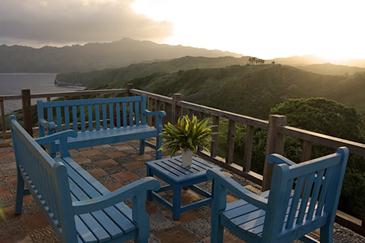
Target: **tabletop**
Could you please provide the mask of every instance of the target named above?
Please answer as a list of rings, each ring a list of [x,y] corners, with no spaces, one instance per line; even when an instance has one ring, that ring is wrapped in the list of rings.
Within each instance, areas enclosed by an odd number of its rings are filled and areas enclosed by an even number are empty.
[[[185,167],[182,165],[181,156],[177,156],[173,157],[169,157],[157,160],[146,162],[148,169],[154,170],[154,175],[156,171],[171,179],[175,181],[187,180],[198,177],[202,177],[206,176],[206,170],[213,169],[220,170],[221,168],[206,161],[198,157],[194,156],[192,164],[190,167]]]

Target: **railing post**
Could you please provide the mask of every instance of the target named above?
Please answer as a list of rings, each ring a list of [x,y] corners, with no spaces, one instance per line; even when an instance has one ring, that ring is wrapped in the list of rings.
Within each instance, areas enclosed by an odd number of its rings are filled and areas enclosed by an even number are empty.
[[[179,103],[182,99],[182,94],[178,93],[174,93],[176,94],[173,94],[172,99],[172,121],[175,125],[177,121],[179,116],[180,116],[180,110],[178,106],[178,101]]]
[[[32,124],[31,109],[31,98],[30,89],[22,89],[22,100],[23,118],[23,122],[25,130],[32,136],[33,136]]]
[[[226,163],[232,164],[231,163],[233,162],[234,158],[234,150],[235,136],[236,126],[234,121],[233,120],[229,120],[228,125],[227,146],[228,144],[226,158]]]
[[[307,141],[303,141],[302,146],[302,150],[301,161],[303,162],[311,159],[312,151],[312,143],[311,143]]]
[[[243,158],[244,164],[244,170],[245,172],[249,172],[251,169],[252,151],[253,147],[253,143],[255,128],[252,126],[247,126],[245,139],[244,150],[244,154]]]
[[[211,148],[211,152],[210,156],[213,158],[217,155],[218,145],[218,141],[219,123],[219,117],[217,116],[213,116],[212,119],[212,135]]]
[[[5,139],[6,133],[6,128],[5,113],[4,98],[2,97],[0,97],[0,103],[1,117],[1,121],[2,131],[3,139]]]
[[[267,138],[266,151],[266,155],[268,155],[274,153],[283,154],[284,150],[284,144],[285,140],[283,135],[279,133],[279,127],[287,125],[286,124],[286,116],[280,115],[270,115],[269,118],[269,128]],[[267,160],[265,158],[264,170],[263,179],[263,183],[262,187],[263,191],[267,190],[270,188],[272,172],[272,165],[269,165]]]
[[[133,83],[128,83],[127,86],[127,94],[128,96],[132,96],[134,94],[131,93],[131,89],[133,89]]]

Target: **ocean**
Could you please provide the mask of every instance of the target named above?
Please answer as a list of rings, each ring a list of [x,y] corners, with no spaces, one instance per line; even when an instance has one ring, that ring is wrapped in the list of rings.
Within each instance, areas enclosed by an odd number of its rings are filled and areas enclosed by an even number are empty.
[[[62,87],[54,85],[54,81],[56,74],[54,73],[0,73],[0,95],[16,95],[21,94],[21,90],[28,88],[31,90],[31,93],[56,92],[70,91],[74,91],[83,89],[85,87],[68,87],[62,86]],[[15,110],[21,108],[21,100],[9,100],[5,102],[5,112],[6,114],[10,113]],[[35,104],[36,100],[32,100],[32,103]]]

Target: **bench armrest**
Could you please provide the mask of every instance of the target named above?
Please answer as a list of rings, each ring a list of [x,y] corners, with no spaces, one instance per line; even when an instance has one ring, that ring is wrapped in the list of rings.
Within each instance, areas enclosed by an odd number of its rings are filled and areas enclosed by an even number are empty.
[[[296,165],[296,163],[288,159],[281,155],[277,154],[271,154],[267,156],[267,161],[271,164],[283,164],[283,163],[288,165],[289,166]]]
[[[145,116],[155,116],[155,123],[156,121],[155,125],[159,133],[161,132],[163,124],[162,121],[163,117],[166,116],[166,112],[164,111],[153,111],[145,110],[144,112]]]
[[[162,118],[165,116],[166,116],[166,112],[164,111],[153,111],[145,110],[146,117],[147,116],[156,116]]]
[[[99,210],[101,210],[119,203],[128,199],[132,199],[139,196],[146,196],[147,191],[152,190],[157,190],[160,188],[160,184],[158,180],[151,177],[148,177],[141,179],[131,183],[119,189],[99,197],[91,199],[81,201],[77,201],[72,203],[74,214],[76,215],[93,212]],[[136,210],[142,210],[137,208]]]
[[[41,137],[45,136],[45,129],[48,129],[48,134],[53,134],[56,129],[56,124],[53,122],[48,122],[47,120],[43,119],[39,119],[39,132]]]
[[[265,198],[250,191],[246,189],[241,185],[237,182],[231,178],[227,176],[224,176],[222,173],[215,170],[208,170],[207,174],[208,178],[212,180],[215,185],[217,184],[226,189],[230,192],[237,197],[246,201],[251,204],[252,204],[257,207],[265,210],[267,208],[268,200]]]
[[[45,136],[38,138],[35,139],[36,142],[41,145],[51,145],[51,153],[53,153],[58,150],[61,152],[61,157],[65,157],[69,156],[67,141],[68,137],[73,137],[73,138],[77,137],[77,132],[73,130],[69,129],[69,130],[62,131],[54,133],[50,135]],[[58,149],[54,148],[56,140],[57,141],[59,141],[59,147]]]

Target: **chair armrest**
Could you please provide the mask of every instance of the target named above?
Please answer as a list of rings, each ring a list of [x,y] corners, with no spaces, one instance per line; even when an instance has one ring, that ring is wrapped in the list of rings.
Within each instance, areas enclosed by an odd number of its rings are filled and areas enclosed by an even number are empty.
[[[213,180],[214,183],[217,183],[228,190],[231,193],[237,197],[246,201],[261,209],[266,209],[267,207],[268,200],[267,199],[256,194],[246,189],[241,185],[237,182],[231,178],[227,176],[224,176],[221,172],[214,170],[208,170],[207,175],[209,179]]]
[[[166,116],[166,112],[164,111],[153,111],[145,110],[144,112],[146,116],[156,116],[162,118],[165,116]]]
[[[73,130],[69,129],[69,130],[62,131],[38,138],[35,139],[36,142],[41,145],[51,145],[50,153],[52,157],[53,156],[55,155],[56,151],[60,151],[62,157],[67,157],[69,156],[67,140],[68,137],[73,137],[73,138],[77,137],[77,132]],[[58,139],[59,141],[59,147],[57,147],[55,143]]]
[[[160,188],[160,184],[158,180],[154,178],[150,177],[144,178],[131,183],[119,189],[102,196],[92,199],[74,202],[72,203],[73,209],[74,214],[81,214],[88,213],[104,209],[126,200],[137,196],[141,194],[146,194],[147,191],[152,190],[157,190]]]
[[[56,128],[56,124],[53,122],[48,122],[48,121],[44,119],[40,119],[39,121],[39,125],[47,129],[54,129]]]
[[[288,159],[281,155],[277,154],[271,154],[267,156],[267,161],[271,164],[283,164],[283,163],[288,165],[289,166],[296,165],[296,163]]]

